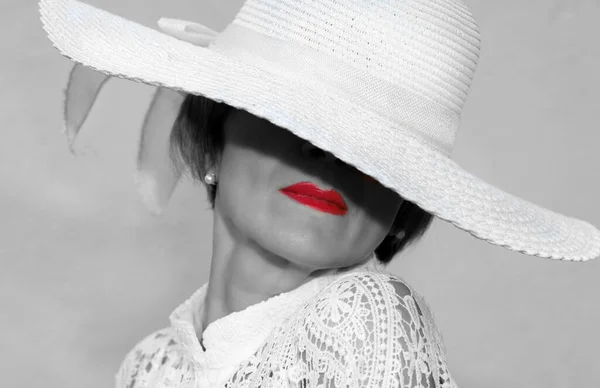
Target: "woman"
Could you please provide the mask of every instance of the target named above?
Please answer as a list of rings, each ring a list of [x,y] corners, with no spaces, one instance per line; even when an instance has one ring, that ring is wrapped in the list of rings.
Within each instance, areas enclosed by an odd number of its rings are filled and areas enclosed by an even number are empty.
[[[228,28],[219,34],[195,23],[161,19],[162,34],[73,0],[43,1],[39,3],[45,30],[62,54],[102,74],[76,64],[71,74],[66,107],[67,134],[72,143],[107,76],[118,76],[159,86],[143,126],[139,157],[138,182],[146,203],[157,212],[165,206],[184,169],[206,185],[214,214],[213,250],[209,281],[171,314],[171,326],[146,337],[126,356],[117,375],[117,387],[456,387],[447,367],[442,341],[426,302],[401,279],[381,269],[395,254],[425,233],[433,214],[488,242],[531,255],[555,259],[583,261],[600,256],[600,232],[590,224],[543,209],[496,189],[462,170],[449,157],[479,53],[479,30],[469,10],[460,0],[364,1],[301,0],[297,1],[248,0]]]

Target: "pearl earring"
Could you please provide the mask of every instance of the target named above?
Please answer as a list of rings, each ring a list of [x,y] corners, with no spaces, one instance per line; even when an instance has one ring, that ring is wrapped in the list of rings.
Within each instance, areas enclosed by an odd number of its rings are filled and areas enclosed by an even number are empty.
[[[398,239],[400,239],[400,240],[404,238],[406,234],[404,230],[402,230],[394,234],[393,233],[389,233],[388,236],[394,236]]]
[[[216,175],[213,173],[207,173],[204,178],[204,182],[207,184],[212,185],[216,183]]]

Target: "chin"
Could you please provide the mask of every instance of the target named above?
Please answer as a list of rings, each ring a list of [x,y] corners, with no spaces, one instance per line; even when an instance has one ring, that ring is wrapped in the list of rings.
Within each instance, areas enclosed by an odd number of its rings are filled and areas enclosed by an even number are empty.
[[[243,219],[244,228],[252,239],[265,249],[276,255],[296,264],[313,268],[332,268],[336,266],[346,266],[339,262],[347,261],[345,252],[340,252],[340,247],[344,245],[343,238],[340,234],[339,225],[325,224],[317,219],[307,219],[288,209],[285,212],[270,208],[262,212],[254,213],[253,217]]]
[[[325,248],[319,250],[317,249],[304,249],[300,248],[294,252],[285,252],[289,255],[281,255],[288,260],[300,266],[311,268],[315,270],[323,269],[344,268],[355,264],[359,262],[361,258],[355,258],[343,253],[338,250],[329,250]]]

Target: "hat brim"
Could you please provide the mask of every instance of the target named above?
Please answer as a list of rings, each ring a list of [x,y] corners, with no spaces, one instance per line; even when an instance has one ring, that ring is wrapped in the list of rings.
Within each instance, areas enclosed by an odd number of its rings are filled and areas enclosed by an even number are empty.
[[[600,257],[600,231],[589,223],[553,212],[507,193],[483,181],[464,170],[448,157],[415,139],[393,130],[395,124],[352,102],[331,88],[300,78],[292,72],[272,66],[263,68],[233,59],[207,48],[196,46],[75,0],[41,0],[40,5],[41,20],[48,35],[56,48],[69,59],[109,75],[207,97],[247,111],[286,129],[354,166],[425,210],[490,243],[529,255],[562,260],[583,261]],[[358,126],[369,128],[381,136],[373,136],[366,132],[352,130]]]

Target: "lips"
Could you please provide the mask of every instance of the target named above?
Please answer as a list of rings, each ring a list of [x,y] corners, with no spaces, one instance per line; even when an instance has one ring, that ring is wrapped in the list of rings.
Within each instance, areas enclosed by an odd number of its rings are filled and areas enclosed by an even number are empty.
[[[304,203],[314,208],[324,211],[336,214],[342,214],[346,213],[348,208],[342,196],[336,190],[330,190],[324,191],[314,184],[310,182],[301,182],[290,186],[280,189],[281,192],[300,202]]]

